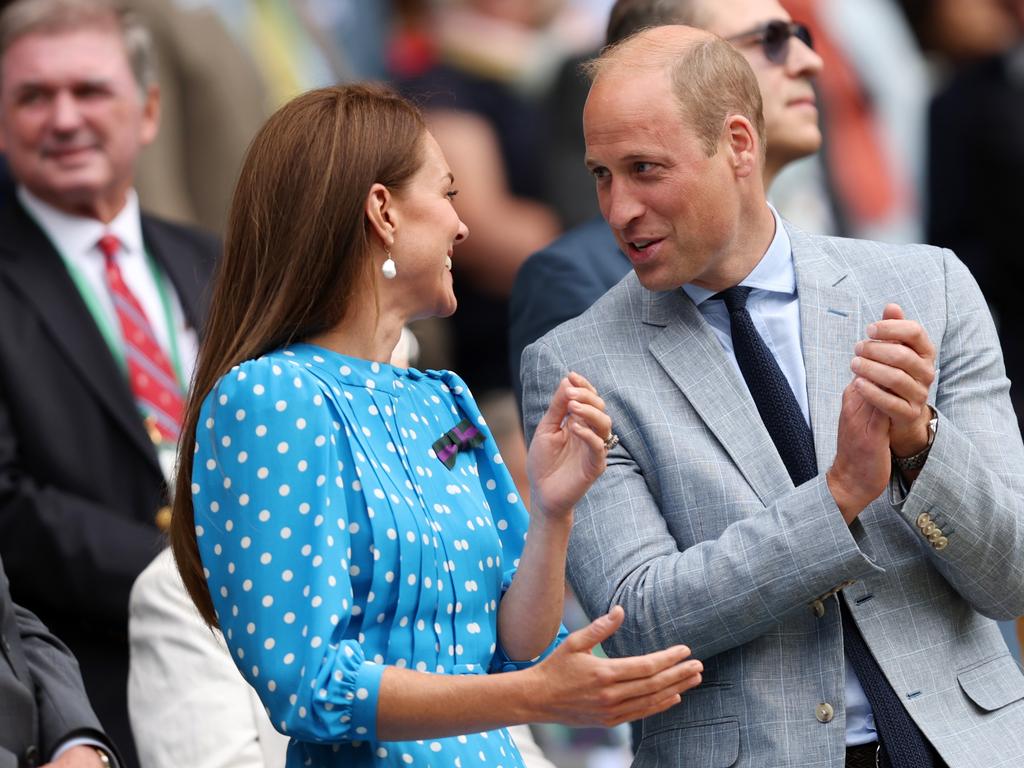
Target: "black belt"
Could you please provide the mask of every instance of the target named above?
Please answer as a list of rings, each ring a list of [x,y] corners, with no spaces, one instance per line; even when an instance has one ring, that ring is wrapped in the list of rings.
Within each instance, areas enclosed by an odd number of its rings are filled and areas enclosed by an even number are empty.
[[[880,749],[878,742],[872,742],[867,744],[847,747],[845,763],[846,768],[887,768],[888,762],[884,754]]]

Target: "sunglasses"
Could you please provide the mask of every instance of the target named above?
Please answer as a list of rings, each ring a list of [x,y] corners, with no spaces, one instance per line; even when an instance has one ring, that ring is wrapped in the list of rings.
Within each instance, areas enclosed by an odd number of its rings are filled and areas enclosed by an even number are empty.
[[[781,64],[785,62],[789,52],[789,42],[792,37],[796,37],[809,48],[813,49],[813,41],[809,28],[802,23],[774,20],[762,24],[750,30],[725,38],[730,42],[738,42],[742,41],[759,43],[762,47],[766,59],[775,64]]]

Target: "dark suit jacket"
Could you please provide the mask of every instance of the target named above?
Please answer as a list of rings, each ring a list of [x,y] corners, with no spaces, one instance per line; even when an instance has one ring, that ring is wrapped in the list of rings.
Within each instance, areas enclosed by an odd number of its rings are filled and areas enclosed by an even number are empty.
[[[510,300],[509,360],[517,401],[522,405],[522,390],[520,378],[520,359],[524,349],[556,326],[581,314],[631,270],[631,264],[619,248],[609,228],[602,218],[597,217],[568,231],[545,248],[530,256],[517,273]]]
[[[89,703],[75,658],[64,644],[49,632],[43,623],[31,612],[15,604],[11,599],[6,575],[0,561],[0,648],[2,652],[0,663],[0,768],[16,768],[44,763],[50,759],[55,748],[72,738],[87,737],[105,745],[110,753],[114,751]]]
[[[127,382],[57,252],[17,201],[0,210],[0,551],[12,580],[14,599],[37,613],[79,659],[89,696],[108,732],[133,764],[126,703],[128,594],[136,577],[163,546],[154,517],[169,501],[156,454],[146,433]],[[145,216],[142,225],[145,244],[174,287],[190,323],[200,328],[204,315],[203,296],[219,246],[212,237]]]

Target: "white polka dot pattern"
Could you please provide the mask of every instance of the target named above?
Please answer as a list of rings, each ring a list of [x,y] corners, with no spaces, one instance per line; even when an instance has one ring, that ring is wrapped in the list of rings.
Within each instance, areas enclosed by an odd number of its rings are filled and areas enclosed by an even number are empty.
[[[223,377],[203,405],[194,460],[193,497],[200,550],[220,622],[239,669],[261,697],[278,729],[294,737],[287,766],[454,765],[520,766],[520,759],[503,731],[422,742],[377,742],[375,727],[379,679],[386,665],[444,674],[474,674],[515,669],[535,662],[510,662],[496,642],[496,608],[513,575],[526,532],[527,516],[490,436],[477,450],[460,453],[451,471],[431,451],[432,442],[464,418],[483,423],[465,384],[454,373],[409,371],[341,355],[312,345],[298,345],[240,365]]]

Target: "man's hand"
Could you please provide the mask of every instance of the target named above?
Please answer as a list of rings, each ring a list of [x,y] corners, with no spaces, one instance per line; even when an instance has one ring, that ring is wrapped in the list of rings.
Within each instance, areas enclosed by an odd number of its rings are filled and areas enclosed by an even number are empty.
[[[917,322],[906,319],[902,310],[897,304],[889,304],[884,309],[882,319],[868,326],[868,339],[857,343],[851,369],[862,382],[858,390],[866,402],[886,415],[891,421],[889,438],[892,454],[901,457],[911,456],[923,450],[929,442],[928,423],[931,417],[927,402],[929,389],[935,377],[935,349],[923,327]]]
[[[80,745],[67,750],[60,755],[58,759],[50,763],[45,764],[40,768],[103,768],[103,763],[100,758],[95,747],[84,745]]]
[[[851,523],[867,505],[883,492],[890,477],[891,463],[889,448],[889,417],[869,403],[862,393],[872,385],[864,379],[855,378],[844,391],[838,429],[836,457],[832,466],[825,475],[828,487],[847,524]]]

